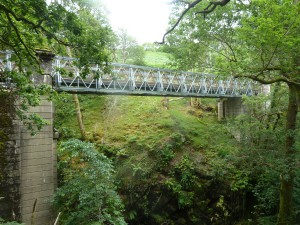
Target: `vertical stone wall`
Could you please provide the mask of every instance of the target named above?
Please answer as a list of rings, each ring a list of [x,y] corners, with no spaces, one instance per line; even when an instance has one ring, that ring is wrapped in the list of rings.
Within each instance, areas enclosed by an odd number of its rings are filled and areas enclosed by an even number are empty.
[[[242,98],[222,98],[224,99],[220,99],[218,103],[218,119],[221,120],[225,118],[231,117],[235,117],[246,112],[245,107],[242,103]]]
[[[50,123],[46,126],[33,137],[28,129],[20,123],[17,127],[17,130],[14,136],[16,143],[20,150],[19,160],[20,176],[20,207],[21,221],[26,224],[30,224],[33,220],[35,225],[53,224],[54,216],[50,202],[57,184],[56,159],[56,142],[53,138],[53,107],[52,103],[44,99],[38,107],[31,108],[30,112],[36,112]]]
[[[30,112],[36,112],[50,123],[34,136],[32,136],[30,131],[19,121],[13,119],[13,113],[5,111],[1,113],[0,134],[0,210],[0,217],[7,220],[14,220],[21,221],[26,224],[44,225],[52,224],[55,216],[49,201],[52,197],[57,184],[56,159],[56,141],[53,137],[53,103],[43,99],[40,106],[32,108]],[[1,99],[2,106],[1,110],[9,108],[14,105],[14,100],[9,101],[6,96]],[[3,107],[5,102],[8,107]]]
[[[18,146],[16,145],[16,141],[12,139],[11,135],[14,131],[14,103],[15,101],[13,96],[8,94],[9,93],[2,92],[0,96],[1,107],[0,108],[0,218],[7,220],[20,220],[20,193],[19,189],[20,181],[20,167],[19,163],[20,159],[19,150]]]
[[[57,177],[56,166],[57,162],[56,155],[56,141],[53,136],[53,103],[48,101],[43,97],[40,106],[30,108],[29,113],[37,113],[50,123],[46,126],[33,137],[31,133],[23,123],[15,118],[14,113],[15,103],[15,99],[8,98],[9,93],[5,94],[6,90],[0,91],[0,126],[0,217],[9,220],[15,220],[20,221],[27,225],[44,225],[53,224],[55,219],[55,215],[51,206],[50,202],[57,184]],[[42,67],[45,72],[49,74],[51,70],[53,54],[46,52],[40,52],[39,55],[42,61]],[[35,84],[45,83],[50,84],[51,80],[49,76],[43,76],[36,74],[32,78]]]
[[[219,99],[218,102],[218,120],[220,121],[225,118],[224,104],[224,100],[226,99]]]

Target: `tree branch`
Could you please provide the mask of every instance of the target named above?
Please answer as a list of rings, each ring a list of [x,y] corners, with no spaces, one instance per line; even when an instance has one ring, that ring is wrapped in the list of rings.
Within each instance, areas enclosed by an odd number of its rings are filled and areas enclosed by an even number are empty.
[[[236,62],[235,58],[233,61],[231,58],[230,58],[225,54],[220,51],[219,51],[207,44],[203,41],[199,41],[199,44],[201,44],[206,47],[220,55],[227,59],[228,61],[232,62],[232,61]]]
[[[38,28],[38,24],[36,24],[29,20],[23,17],[19,17],[11,10],[6,7],[2,4],[0,4],[0,9],[4,11],[4,12],[12,15],[16,20],[20,22],[21,21],[25,23],[25,24],[29,24],[30,25],[34,28]]]
[[[16,47],[16,44],[13,45],[13,44],[6,41],[1,38],[0,37],[0,42],[7,46],[12,47],[10,48]]]
[[[172,3],[177,3],[175,2],[183,3],[189,5],[191,3],[189,1],[181,0],[176,0],[178,1],[174,0]]]
[[[16,21],[21,22],[30,26],[34,30],[38,33],[41,31],[45,33],[48,36],[50,36],[56,41],[60,44],[67,46],[72,46],[71,44],[64,41],[60,39],[53,33],[49,31],[42,26],[42,24],[45,20],[44,19],[40,19],[36,24],[33,22],[23,17],[20,17],[15,13],[11,10],[6,7],[5,5],[1,4],[0,5],[0,11],[2,10],[4,11],[6,15],[11,15]]]
[[[232,58],[228,56],[225,56],[225,58],[226,58],[231,62],[237,62],[236,56],[233,48],[225,39],[226,38],[221,39],[223,38],[218,37],[215,35],[212,36],[217,40],[223,44],[221,45],[225,45],[225,49],[226,47],[227,46],[231,52],[233,57]],[[224,54],[218,53],[222,55]]]
[[[248,78],[252,80],[257,81],[262,84],[271,84],[279,82],[291,83],[296,85],[300,85],[300,83],[298,83],[292,82],[285,78],[279,77],[272,79],[264,79],[259,77],[258,78],[259,74],[257,75],[234,75],[234,78]]]
[[[161,42],[154,42],[158,44],[163,44],[165,43],[165,39],[167,35],[171,33],[179,24],[181,20],[182,20],[186,13],[200,3],[203,0],[195,0],[195,1],[191,3],[185,2],[187,1],[182,1],[183,3],[187,3],[188,5],[188,6],[181,14],[174,25],[163,35],[163,38]],[[196,14],[200,14],[201,13],[206,15],[213,11],[218,6],[223,6],[227,4],[230,0],[221,0],[223,1],[214,2],[210,2],[210,4],[202,11],[197,12]],[[212,8],[210,7],[213,6]]]
[[[217,6],[224,6],[231,0],[221,0],[223,1],[211,2],[210,2],[208,6],[202,11],[196,12],[196,14],[203,14],[205,15],[212,12],[213,11],[214,11]]]
[[[202,1],[203,0],[197,0],[193,2],[187,5],[189,6],[182,12],[180,16],[176,22],[163,36],[162,42],[155,42],[158,44],[164,44],[165,42],[165,37],[175,29],[183,18],[186,13],[191,9],[196,6],[196,5]]]
[[[9,22],[9,23],[13,28],[14,29],[18,39],[21,43],[25,49],[26,51],[30,56],[31,57],[35,60],[36,60],[36,58],[32,53],[26,44],[23,40],[20,33],[18,29],[13,22],[8,12],[5,12],[7,18]]]

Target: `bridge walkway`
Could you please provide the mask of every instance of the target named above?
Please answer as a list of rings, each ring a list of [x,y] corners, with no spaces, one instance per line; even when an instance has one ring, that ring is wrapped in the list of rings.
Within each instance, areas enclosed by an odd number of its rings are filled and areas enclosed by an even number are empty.
[[[62,91],[72,93],[114,94],[124,95],[157,96],[170,96],[193,97],[224,98],[235,98],[244,95],[250,96],[259,94],[261,87],[259,84],[248,79],[236,79],[231,76],[227,77],[204,73],[196,73],[141,66],[113,63],[110,64],[111,68],[110,73],[104,73],[98,65],[91,66],[87,74],[75,66],[76,59],[64,57],[56,57],[53,66],[52,75],[54,79],[54,86],[57,91]]]
[[[55,56],[50,70],[53,82],[53,88],[60,92],[76,93],[81,94],[87,93],[105,95],[129,95],[152,96],[199,97],[216,98],[239,98],[245,95],[249,96],[256,95],[262,92],[262,85],[249,79],[240,78],[236,79],[231,76],[224,76],[205,73],[197,73],[133,65],[113,63],[109,64],[110,70],[106,73],[100,65],[91,65],[87,68],[78,68],[76,65],[77,59],[68,57]],[[3,50],[0,54],[0,74],[6,70],[12,71],[18,68],[11,60],[11,53]],[[8,78],[2,81],[0,75],[0,81],[4,86],[9,84],[12,81]]]

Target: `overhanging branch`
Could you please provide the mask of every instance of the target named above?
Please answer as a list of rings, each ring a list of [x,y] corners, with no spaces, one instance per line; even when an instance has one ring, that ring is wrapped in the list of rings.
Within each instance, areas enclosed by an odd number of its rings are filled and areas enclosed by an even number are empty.
[[[203,0],[196,0],[191,3],[186,3],[188,2],[184,1],[183,2],[188,4],[188,6],[181,14],[175,23],[163,36],[163,38],[161,42],[155,42],[158,44],[164,44],[166,36],[172,32],[179,24],[180,22],[188,11],[189,11],[201,2]],[[197,12],[196,14],[203,14],[205,15],[210,13],[214,11],[217,6],[224,6],[231,0],[223,0],[215,2],[210,2],[208,6],[202,11]]]
[[[32,56],[32,53],[29,48],[26,44],[21,36],[20,32],[13,22],[9,14],[10,13],[5,12],[7,18],[10,25],[13,28],[18,39],[19,40],[26,51],[32,58],[36,60],[36,58],[33,54]]]
[[[42,18],[35,23],[32,21],[24,17],[17,15],[15,12],[4,5],[2,4],[0,4],[0,12],[3,11],[9,19],[10,21],[8,22],[13,23],[12,18],[17,21],[27,25],[31,27],[31,29],[35,31],[37,34],[41,32],[42,33],[43,33],[47,36],[52,38],[57,42],[60,44],[67,46],[72,46],[71,44],[61,39],[56,35],[52,32],[48,30],[43,26],[43,22],[46,20]],[[17,33],[18,31],[18,27],[17,30],[15,29]],[[19,41],[22,42],[22,40]]]
[[[203,14],[205,15],[214,11],[217,6],[224,6],[231,0],[221,0],[223,1],[211,2],[210,2],[208,6],[203,10],[198,12],[195,13],[197,14]]]
[[[299,88],[300,88],[300,83],[298,82],[292,81],[285,77],[278,77],[271,79],[260,77],[261,73],[260,74],[254,75],[234,75],[234,78],[247,78],[252,80],[257,81],[262,84],[266,84],[265,85],[276,83],[279,82],[283,82],[289,85],[293,85]]]

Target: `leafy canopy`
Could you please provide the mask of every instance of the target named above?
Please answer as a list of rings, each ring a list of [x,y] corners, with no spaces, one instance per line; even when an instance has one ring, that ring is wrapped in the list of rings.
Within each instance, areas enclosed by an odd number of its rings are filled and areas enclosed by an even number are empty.
[[[19,106],[17,110],[17,115],[30,126],[28,128],[34,128],[33,124],[37,125],[38,130],[45,122],[36,114],[26,115],[23,113],[28,111],[28,106],[35,106],[39,104],[41,95],[47,95],[50,99],[54,92],[49,85],[42,84],[33,82],[33,76],[38,74],[49,77],[51,71],[43,71],[41,64],[53,57],[53,54],[60,55],[66,55],[71,52],[72,57],[79,57],[78,66],[82,67],[91,62],[101,65],[105,62],[109,62],[109,48],[111,41],[112,32],[101,10],[93,8],[91,1],[85,0],[65,0],[61,1],[29,0],[25,1],[19,0],[12,1],[8,0],[2,0],[0,4],[0,50],[7,50],[12,52],[11,60],[13,61],[13,71],[9,71],[7,68],[0,71],[0,76],[1,82],[10,81],[15,84],[4,88],[0,86],[0,94],[12,94],[19,97]],[[47,52],[41,54],[40,49]]]

